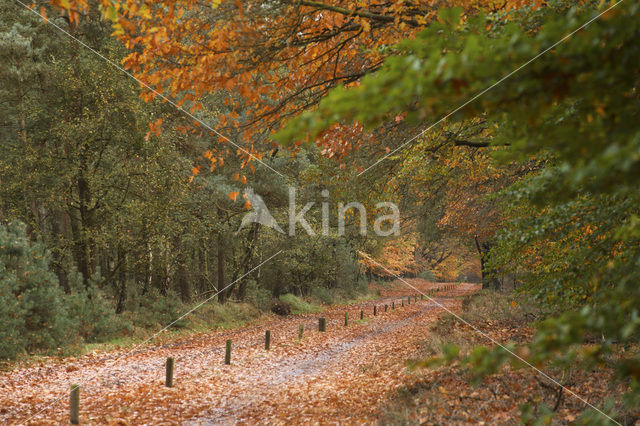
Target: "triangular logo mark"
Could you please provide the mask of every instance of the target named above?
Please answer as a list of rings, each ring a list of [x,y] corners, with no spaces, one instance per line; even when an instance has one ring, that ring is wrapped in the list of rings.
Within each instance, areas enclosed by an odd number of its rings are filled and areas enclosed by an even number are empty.
[[[284,232],[278,224],[274,217],[270,213],[263,200],[258,194],[255,194],[252,188],[247,188],[244,193],[246,199],[250,202],[252,210],[245,215],[242,220],[238,232],[249,223],[258,223],[276,230],[279,232],[284,234]]]

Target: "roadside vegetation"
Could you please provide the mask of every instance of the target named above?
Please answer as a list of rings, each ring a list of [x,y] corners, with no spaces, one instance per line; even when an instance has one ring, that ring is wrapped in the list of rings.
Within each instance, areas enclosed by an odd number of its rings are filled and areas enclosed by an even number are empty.
[[[536,326],[552,313],[546,312],[524,295],[494,291],[489,289],[463,298],[459,318],[470,323],[475,330],[453,315],[443,315],[432,327],[428,335],[417,337],[422,349],[419,356],[406,362],[414,373],[409,380],[390,395],[390,401],[383,411],[379,424],[408,425],[447,422],[473,423],[484,422],[488,424],[503,423],[518,416],[524,424],[549,424],[553,422],[587,424],[608,424],[606,418],[585,408],[585,404],[566,391],[566,387],[597,407],[605,407],[618,413],[616,420],[625,425],[631,425],[640,419],[640,410],[636,407],[628,407],[623,394],[631,390],[629,382],[620,382],[616,377],[614,365],[638,355],[640,347],[622,345],[601,364],[587,371],[578,364],[555,365],[551,363],[542,363],[535,366],[559,382],[554,384],[527,366],[503,367],[488,375],[477,368],[477,362],[465,362],[481,354],[478,349],[486,346],[495,348],[495,341],[510,348],[520,356],[527,357],[526,346],[534,340]],[[581,348],[586,351],[593,350],[598,342],[592,340],[583,342]]]

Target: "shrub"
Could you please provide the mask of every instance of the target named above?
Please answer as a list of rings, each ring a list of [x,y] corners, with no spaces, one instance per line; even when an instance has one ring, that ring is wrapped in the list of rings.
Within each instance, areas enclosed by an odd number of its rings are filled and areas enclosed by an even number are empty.
[[[322,310],[322,308],[316,305],[309,303],[298,297],[290,293],[280,296],[280,300],[288,304],[291,308],[291,312],[295,314],[301,314],[318,312]]]
[[[312,288],[311,295],[313,298],[319,301],[323,304],[329,305],[334,302],[334,294],[330,290],[325,287],[321,286],[317,286]]]
[[[176,294],[170,291],[166,296],[161,295],[157,290],[153,289],[144,296],[139,298],[139,304],[137,309],[133,312],[128,313],[132,319],[133,325],[146,329],[153,328],[157,328],[171,323],[181,316],[186,309]],[[186,317],[171,325],[174,328],[182,328],[186,326],[187,322]]]
[[[37,349],[50,349],[72,340],[71,323],[63,302],[63,294],[55,274],[49,270],[50,254],[40,242],[33,242],[27,237],[25,224],[15,221],[6,226],[0,226],[0,317],[4,323],[0,326],[0,358],[13,358],[21,352]]]
[[[246,292],[247,296],[247,301],[254,306],[263,311],[269,310],[271,305],[271,292],[268,290],[258,286],[255,280],[249,280],[247,284]]]
[[[116,315],[114,309],[97,287],[96,283],[100,277],[99,272],[90,279],[88,288],[84,286],[81,274],[74,268],[69,275],[70,294],[65,296],[66,305],[75,330],[77,330],[77,335],[87,342],[103,342],[128,330],[131,326],[120,316]]]
[[[419,273],[418,276],[420,278],[430,281],[436,281],[435,277],[432,272],[428,269],[425,269],[425,270]]]
[[[189,315],[189,326],[196,329],[203,329],[210,330],[212,327],[229,328],[242,326],[260,316],[262,311],[250,303],[233,303],[229,302],[224,304],[214,303],[208,303]]]

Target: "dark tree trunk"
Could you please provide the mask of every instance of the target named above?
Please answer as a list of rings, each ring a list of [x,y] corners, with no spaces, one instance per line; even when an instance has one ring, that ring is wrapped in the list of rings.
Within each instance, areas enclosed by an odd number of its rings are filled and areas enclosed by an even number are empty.
[[[78,194],[77,206],[69,205],[69,215],[71,218],[71,226],[73,238],[73,253],[79,272],[82,273],[84,286],[88,287],[89,279],[93,273],[92,262],[92,245],[90,239],[90,231],[93,225],[93,210],[90,206],[91,198],[91,193],[88,182],[81,170],[77,176],[76,187]]]
[[[62,249],[60,248],[65,237],[66,231],[66,214],[62,211],[56,210],[56,214],[52,215],[51,226],[54,241],[53,246],[55,247],[52,251],[52,263],[60,284],[66,293],[70,293],[70,288],[67,273],[64,266],[64,254]]]
[[[187,258],[185,250],[179,237],[175,239],[174,246],[178,254],[177,259],[177,265],[176,278],[179,292],[181,299],[184,303],[189,303],[191,300],[191,289],[188,275],[186,267]]]
[[[121,250],[118,250],[118,263],[119,267],[118,280],[118,298],[116,308],[116,313],[119,314],[123,312],[125,308],[126,297],[127,291],[127,272],[126,253]]]
[[[487,241],[480,242],[477,235],[475,237],[475,243],[480,257],[481,267],[481,272],[482,288],[484,289],[491,288],[497,290],[501,289],[500,282],[498,278],[498,274],[496,270],[489,270],[487,263],[489,253],[492,247],[491,243]]]
[[[225,289],[225,254],[224,239],[221,232],[219,233],[217,239],[218,239],[217,256],[217,281],[218,299],[219,303],[225,303],[227,298],[227,289]]]
[[[255,250],[254,250],[258,237],[258,232],[259,228],[257,223],[253,223],[250,231],[247,237],[246,249],[242,260],[233,278],[233,282],[238,278],[241,272],[246,273],[250,268]],[[247,279],[242,279],[237,286],[237,295],[239,300],[244,300],[246,296]]]

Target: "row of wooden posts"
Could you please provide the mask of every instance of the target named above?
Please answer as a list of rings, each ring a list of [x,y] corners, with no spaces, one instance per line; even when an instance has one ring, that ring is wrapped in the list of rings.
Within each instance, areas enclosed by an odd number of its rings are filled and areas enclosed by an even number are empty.
[[[70,388],[70,424],[79,424],[79,417],[80,385],[76,384],[72,384]],[[174,357],[169,357],[166,361],[165,387],[173,387],[174,369]],[[224,363],[230,366],[231,362],[232,340],[228,339],[226,342]],[[427,296],[430,296],[440,291],[446,291],[454,288],[456,284],[449,284],[427,291]],[[318,319],[318,332],[326,332],[326,318],[322,317]],[[270,350],[271,336],[270,330],[265,330],[265,350]],[[300,323],[299,328],[298,339],[302,339],[304,331],[304,325]],[[413,296],[407,296],[407,304],[411,304],[412,297],[417,304],[418,294]],[[348,326],[349,320],[347,311],[344,315],[344,326]],[[377,317],[377,306],[373,305],[373,315]],[[364,311],[360,310],[360,320],[364,320]],[[395,300],[391,304],[391,309],[395,310]],[[388,304],[384,304],[384,312],[388,311]],[[424,300],[424,294],[420,294],[420,300]],[[404,307],[404,299],[401,299],[401,306]]]

